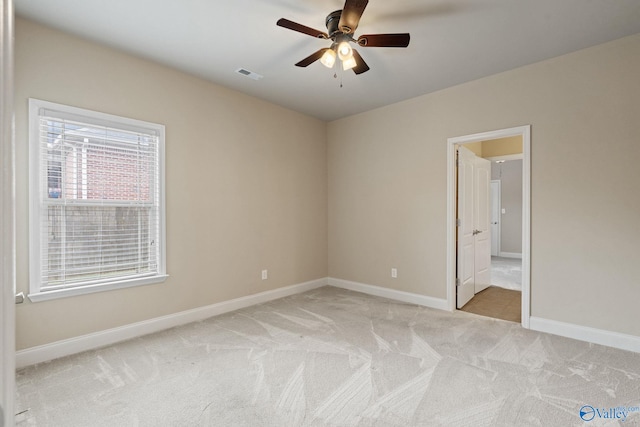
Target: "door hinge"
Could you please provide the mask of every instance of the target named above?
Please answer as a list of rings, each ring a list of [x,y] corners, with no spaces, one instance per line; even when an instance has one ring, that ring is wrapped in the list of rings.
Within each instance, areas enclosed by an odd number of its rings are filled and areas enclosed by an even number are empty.
[[[459,278],[456,278],[455,280],[456,286],[461,286],[461,282]]]
[[[457,218],[456,221],[456,226],[459,227],[462,225],[461,219],[459,218]]]

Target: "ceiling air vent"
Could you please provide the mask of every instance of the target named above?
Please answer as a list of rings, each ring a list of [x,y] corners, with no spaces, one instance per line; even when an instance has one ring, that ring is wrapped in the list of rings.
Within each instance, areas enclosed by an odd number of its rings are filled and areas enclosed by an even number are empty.
[[[263,78],[263,76],[243,68],[240,68],[236,70],[237,73],[245,76],[250,78],[254,80],[259,80]]]

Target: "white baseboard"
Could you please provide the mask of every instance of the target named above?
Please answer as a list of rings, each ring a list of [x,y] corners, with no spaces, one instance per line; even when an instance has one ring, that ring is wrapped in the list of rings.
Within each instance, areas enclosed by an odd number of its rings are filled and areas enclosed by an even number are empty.
[[[206,319],[217,315],[315,289],[327,285],[423,306],[448,311],[447,300],[350,281],[333,278],[323,278],[315,280],[243,297],[115,328],[51,343],[18,351],[16,355],[16,368],[21,368],[108,345],[189,323]],[[640,337],[535,317],[530,317],[530,329],[593,343],[636,352],[640,352]]]
[[[635,352],[640,352],[640,337],[583,326],[536,317],[530,317],[530,329],[536,331],[549,333],[578,340]]]
[[[356,282],[333,278],[328,278],[328,285],[341,288],[381,297],[442,310],[450,311],[446,299],[437,298],[401,291]]]
[[[16,368],[21,368],[43,362],[97,348],[189,323],[202,320],[221,314],[318,288],[327,285],[327,277],[316,280],[264,292],[181,312],[102,331],[21,350],[16,353]]]
[[[500,253],[499,251],[499,255],[500,257],[509,258],[513,258],[522,259],[522,253],[501,252]]]

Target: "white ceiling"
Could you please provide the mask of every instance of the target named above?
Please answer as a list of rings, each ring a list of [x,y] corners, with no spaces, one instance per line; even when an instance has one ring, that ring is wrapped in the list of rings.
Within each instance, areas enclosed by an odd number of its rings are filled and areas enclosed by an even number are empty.
[[[408,48],[357,48],[372,70],[358,76],[350,72],[329,70],[317,62],[306,68],[294,67],[295,63],[321,48],[329,46],[328,42],[276,26],[276,21],[282,17],[325,32],[325,18],[330,12],[342,8],[344,0],[13,0],[18,15],[182,70],[219,84],[324,120],[331,120],[365,111],[507,70],[640,32],[640,0],[370,0],[355,34],[409,32],[412,40]],[[241,67],[265,77],[256,81],[234,72]]]

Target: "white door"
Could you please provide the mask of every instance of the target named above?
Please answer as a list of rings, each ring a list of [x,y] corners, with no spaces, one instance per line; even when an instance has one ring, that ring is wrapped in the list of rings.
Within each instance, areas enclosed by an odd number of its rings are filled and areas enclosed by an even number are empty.
[[[490,207],[490,189],[491,167],[490,161],[476,156],[474,164],[474,231],[475,235],[474,248],[475,261],[474,265],[475,287],[475,294],[485,289],[490,285],[491,275],[491,239],[490,216],[491,212]]]
[[[501,208],[501,198],[500,193],[501,189],[500,184],[500,180],[492,180],[491,183],[491,256],[498,256],[500,251],[500,224],[501,216],[500,212]]]
[[[457,222],[457,281],[456,291],[457,297],[456,304],[457,308],[461,308],[477,293],[490,286],[491,246],[490,209],[490,184],[491,166],[488,160],[477,157],[473,152],[463,147],[458,147]]]
[[[474,223],[474,184],[474,171],[475,155],[469,150],[463,147],[458,147],[458,165],[457,180],[458,184],[457,207],[457,286],[457,308],[461,308],[475,295],[475,255],[474,246],[475,242]]]

